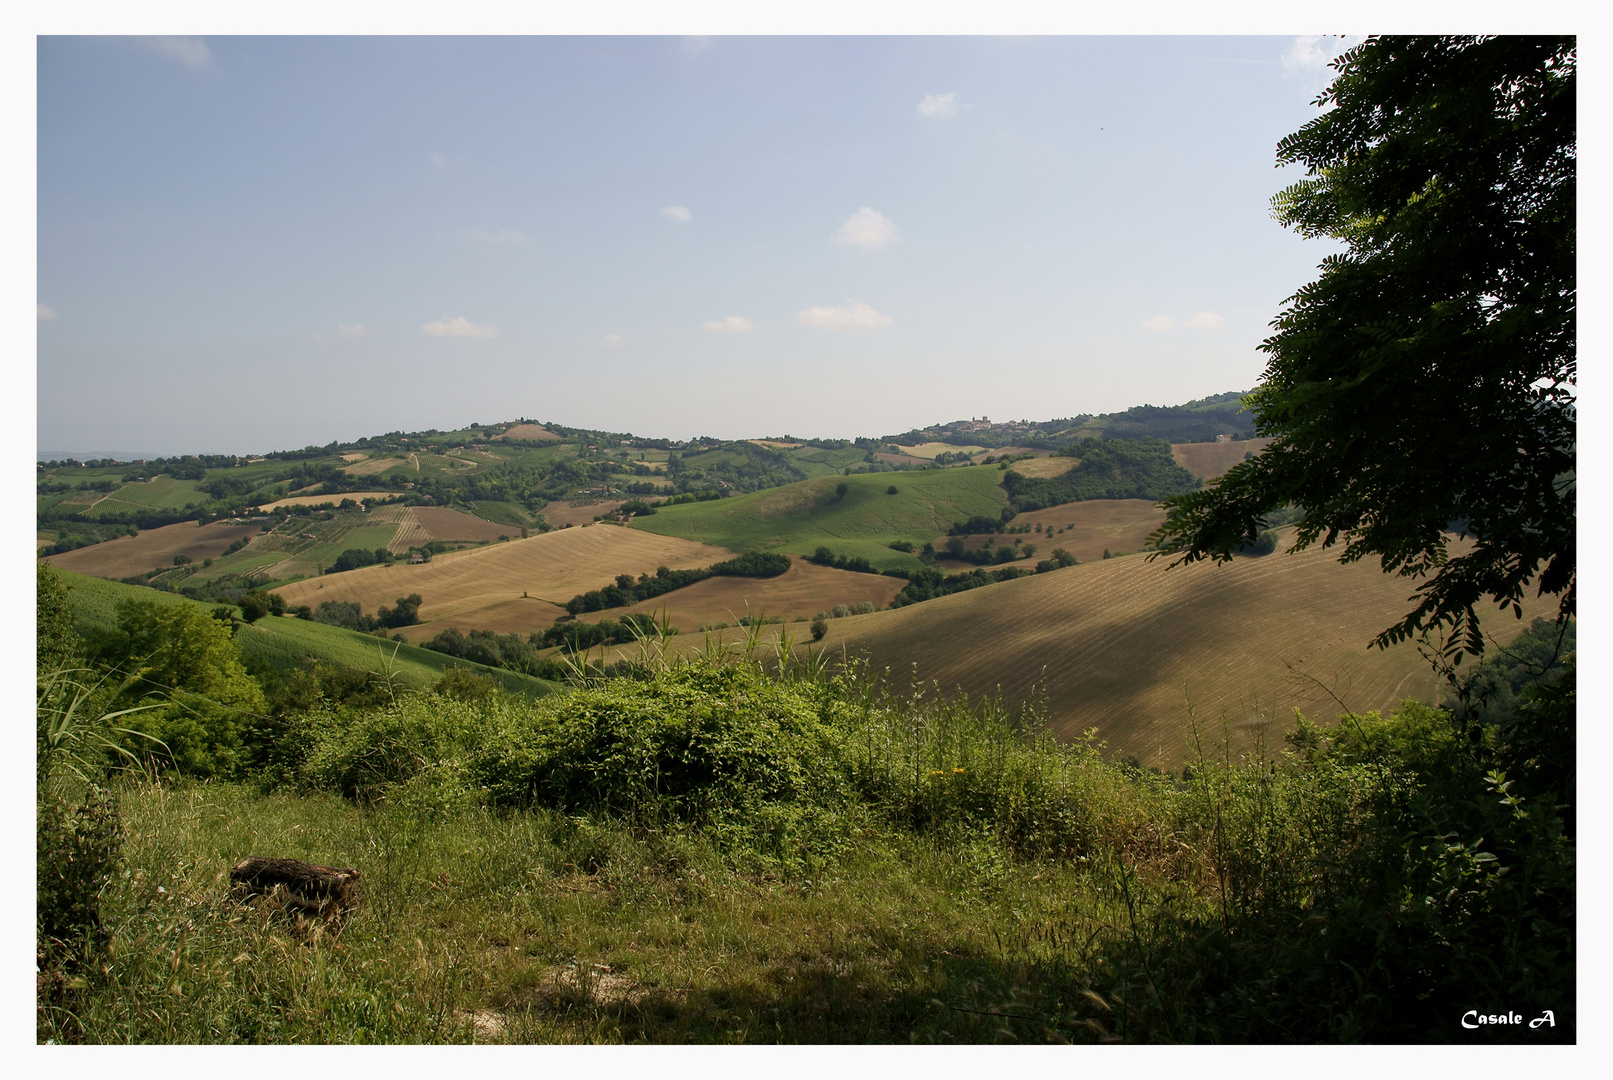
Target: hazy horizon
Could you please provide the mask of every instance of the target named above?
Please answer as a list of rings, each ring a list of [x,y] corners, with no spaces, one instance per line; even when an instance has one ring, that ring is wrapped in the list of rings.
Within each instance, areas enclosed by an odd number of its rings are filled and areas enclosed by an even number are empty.
[[[1255,384],[1265,363],[1257,347],[1283,302],[1337,245],[1300,239],[1268,218],[1269,197],[1301,173],[1274,167],[1276,141],[1311,119],[1337,39],[1277,37],[40,38],[38,42],[38,447],[144,446],[143,455],[268,452],[401,430],[446,429],[522,416],[663,438],[880,435],[971,416],[1040,419],[1180,402]]]

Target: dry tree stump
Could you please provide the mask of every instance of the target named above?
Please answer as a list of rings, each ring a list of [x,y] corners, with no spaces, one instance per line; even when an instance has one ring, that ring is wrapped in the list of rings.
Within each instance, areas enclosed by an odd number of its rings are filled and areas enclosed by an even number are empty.
[[[290,859],[250,856],[235,862],[230,874],[233,897],[244,902],[260,897],[273,901],[297,922],[308,916],[319,916],[332,931],[338,930],[345,919],[357,906],[362,896],[361,875],[357,869],[327,867]]]

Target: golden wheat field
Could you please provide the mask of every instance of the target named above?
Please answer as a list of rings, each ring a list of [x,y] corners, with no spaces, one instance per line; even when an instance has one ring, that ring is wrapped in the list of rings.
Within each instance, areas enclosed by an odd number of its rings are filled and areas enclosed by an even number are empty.
[[[773,579],[730,577],[715,577],[625,609],[616,609],[584,617],[589,621],[631,614],[645,614],[667,619],[683,633],[718,622],[735,623],[744,615],[810,619],[817,611],[831,608],[837,604],[872,603],[881,608],[886,607],[906,583],[901,579],[818,566],[797,556],[787,572]]]
[[[256,524],[217,522],[201,525],[192,521],[144,530],[134,537],[121,537],[47,558],[51,564],[61,569],[116,580],[141,574],[159,567],[171,567],[175,556],[184,555],[198,564],[207,558],[218,558],[233,541],[259,535],[262,529]]]
[[[1439,681],[1412,642],[1384,651],[1367,648],[1369,640],[1407,611],[1414,582],[1381,572],[1374,561],[1340,565],[1334,551],[1313,550],[1173,568],[1139,555],[1068,568],[888,611],[833,620],[820,648],[836,656],[864,656],[904,691],[914,670],[922,682],[975,696],[998,693],[1014,707],[1041,701],[1052,733],[1070,739],[1093,727],[1112,753],[1174,770],[1188,756],[1190,701],[1207,751],[1229,736],[1235,749],[1247,749],[1258,734],[1277,741],[1292,724],[1296,707],[1316,721],[1331,721],[1346,708],[1357,711],[1391,708],[1405,698],[1435,699]],[[1503,642],[1527,626],[1530,617],[1554,615],[1555,603],[1532,600],[1521,622],[1504,613],[1490,613],[1484,628]],[[681,650],[701,647],[699,638],[675,643]],[[791,626],[799,646],[804,628]]]
[[[611,583],[618,574],[654,573],[660,564],[676,569],[702,567],[732,557],[724,548],[608,525],[566,529],[495,545],[439,555],[426,564],[369,567],[295,582],[275,590],[292,606],[317,605],[325,601],[358,602],[367,613],[416,592],[424,599],[419,615],[424,625],[406,631],[416,643],[447,627],[522,632],[546,628],[564,612],[562,606],[571,596]]]
[[[1078,459],[1071,457],[1047,456],[1039,456],[1031,459],[1016,461],[1009,464],[1009,469],[1026,477],[1049,478],[1061,475],[1078,464]]]
[[[533,442],[540,441],[558,441],[561,437],[539,425],[533,424],[518,424],[513,426],[494,438]]]
[[[398,492],[378,491],[362,491],[360,492],[345,492],[335,495],[293,496],[261,504],[257,509],[261,511],[271,511],[277,508],[287,506],[335,506],[345,499],[360,502],[370,499],[381,503],[399,498]]]
[[[1260,438],[1252,440],[1232,441],[1220,443],[1192,443],[1172,445],[1172,456],[1177,463],[1203,480],[1208,481],[1220,476],[1237,464],[1243,461],[1246,453],[1260,454],[1273,440],[1269,438]]]

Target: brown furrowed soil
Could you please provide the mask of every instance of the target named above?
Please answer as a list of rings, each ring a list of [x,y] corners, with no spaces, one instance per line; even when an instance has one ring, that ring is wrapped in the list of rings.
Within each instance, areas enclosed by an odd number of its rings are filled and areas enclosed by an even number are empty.
[[[624,500],[609,500],[573,505],[565,501],[555,500],[548,503],[540,512],[547,523],[553,528],[561,528],[567,525],[578,526],[594,522],[594,517],[607,514],[623,504]]]
[[[367,499],[383,502],[399,498],[398,492],[380,491],[362,491],[360,492],[345,492],[335,495],[293,496],[262,504],[257,509],[264,511],[270,511],[281,506],[318,506],[325,505],[336,506],[345,499],[361,502]]]
[[[172,567],[175,555],[185,555],[197,564],[208,558],[217,558],[236,539],[256,537],[262,533],[259,525],[241,523],[215,522],[200,526],[193,522],[182,522],[154,529],[142,530],[136,537],[122,537],[50,557],[48,561],[59,568],[89,575],[116,580],[141,574],[160,567]]]
[[[1112,756],[1134,755],[1147,764],[1176,770],[1188,756],[1190,701],[1206,753],[1216,753],[1228,738],[1235,754],[1249,748],[1258,735],[1276,741],[1292,724],[1296,707],[1312,720],[1331,723],[1341,712],[1389,709],[1407,697],[1435,700],[1440,682],[1412,642],[1378,651],[1366,643],[1409,610],[1414,581],[1382,573],[1374,561],[1339,564],[1336,551],[1314,548],[1295,555],[1278,554],[1218,566],[1205,562],[1167,570],[1167,561],[1131,556],[1024,578],[889,611],[830,620],[828,636],[813,649],[868,658],[877,670],[889,669],[903,691],[914,665],[921,682],[976,696],[998,693],[1012,706],[1041,703],[1051,732],[1068,739],[1094,727]],[[1485,629],[1504,643],[1538,617],[1554,615],[1555,602],[1532,599],[1524,603],[1524,620],[1485,609]],[[678,649],[699,649],[702,640],[674,640]],[[801,643],[804,627],[786,627]]]
[[[1044,532],[1014,535],[998,534],[992,537],[996,544],[1018,540],[1036,546],[1038,559],[1047,558],[1054,548],[1064,548],[1081,563],[1101,560],[1104,549],[1114,552],[1131,552],[1141,550],[1148,536],[1164,521],[1164,512],[1149,500],[1089,500],[1016,515],[1009,524],[1013,526],[1042,524]],[[983,547],[985,536],[965,537],[966,549]],[[944,551],[948,537],[942,535],[934,541],[937,552]]]
[[[732,553],[710,545],[608,525],[557,531],[487,547],[442,554],[423,565],[398,564],[364,568],[295,582],[275,590],[292,606],[330,601],[359,602],[367,613],[415,592],[424,598],[420,613],[422,625],[405,630],[411,641],[423,641],[450,625],[460,628],[525,632],[550,626],[572,596],[611,583],[618,574],[654,573],[660,564],[676,569],[702,567],[732,557]]]
[[[746,615],[788,619],[811,618],[820,610],[832,609],[835,605],[868,602],[885,608],[907,582],[896,578],[821,567],[796,557],[789,571],[775,578],[716,577],[627,608],[607,610],[582,616],[584,622],[643,613],[668,620],[685,634],[701,626],[721,622],[734,624]]]
[[[1217,443],[1172,444],[1172,456],[1177,463],[1206,482],[1219,476],[1244,460],[1246,453],[1260,454],[1273,440],[1269,438]]]
[[[542,441],[559,441],[561,437],[539,425],[531,424],[517,424],[495,438],[533,442]]]
[[[449,541],[496,541],[500,536],[519,537],[520,527],[491,522],[460,511],[439,507],[413,507],[414,516],[433,538]]]

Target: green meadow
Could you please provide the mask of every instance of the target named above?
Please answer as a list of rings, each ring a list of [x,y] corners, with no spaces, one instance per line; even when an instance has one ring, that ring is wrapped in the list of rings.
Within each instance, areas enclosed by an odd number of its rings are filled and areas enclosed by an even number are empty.
[[[763,550],[809,555],[819,546],[828,546],[838,554],[867,557],[878,569],[919,567],[917,557],[889,549],[889,542],[903,539],[920,546],[946,531],[953,522],[975,515],[997,516],[1008,501],[1000,485],[1003,473],[995,468],[976,466],[963,468],[824,477],[733,498],[662,508],[652,516],[634,518],[633,527],[721,546],[735,551]],[[847,485],[844,497],[837,494],[839,484]]]

